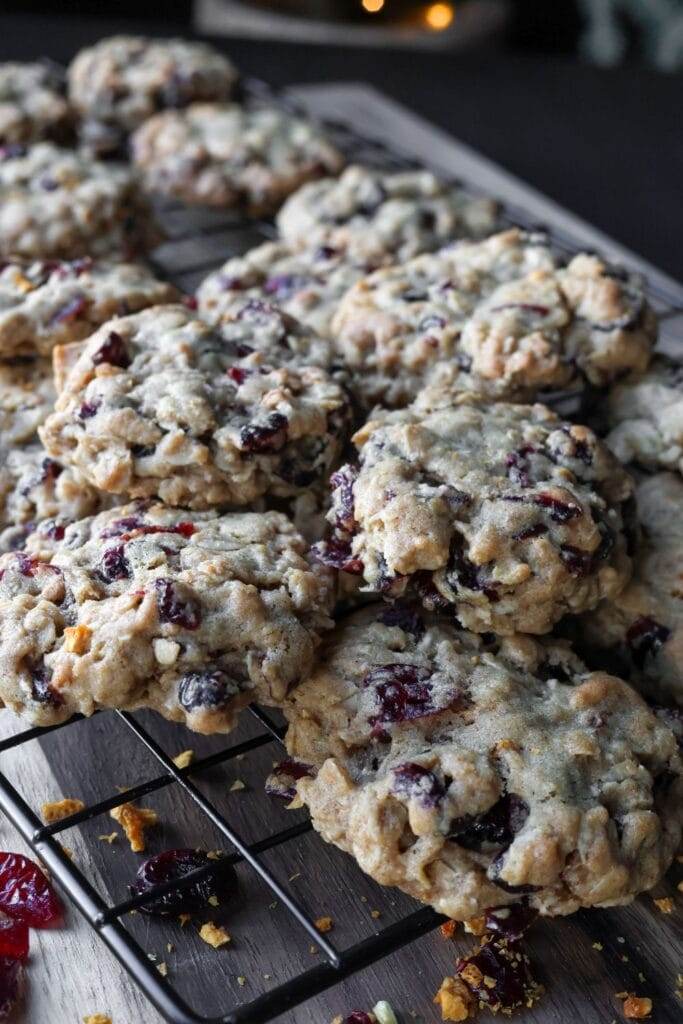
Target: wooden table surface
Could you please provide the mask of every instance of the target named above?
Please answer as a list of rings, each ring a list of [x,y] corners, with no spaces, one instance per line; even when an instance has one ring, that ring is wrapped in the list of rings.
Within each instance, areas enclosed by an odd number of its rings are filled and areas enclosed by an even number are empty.
[[[538,923],[529,936],[529,949],[548,994],[520,1019],[534,1024],[606,1024],[623,1018],[617,992],[633,991],[654,999],[654,1024],[681,1024],[682,1006],[675,993],[677,975],[683,970],[681,897],[674,915],[662,915],[648,894],[626,909],[580,913],[570,918]],[[321,959],[308,938],[247,866],[240,865],[238,899],[215,913],[233,935],[230,946],[214,951],[199,939],[196,928],[136,915],[126,918],[126,925],[150,955],[167,965],[169,979],[190,1004],[207,1015],[217,1014],[303,971]],[[158,766],[115,714],[107,713],[67,727],[0,755],[0,769],[33,807],[68,795],[89,803],[158,773]],[[74,1024],[90,1013],[108,1013],[115,1024],[157,1024],[162,1019],[137,992],[124,971],[74,910],[69,912],[63,930],[32,934],[28,995],[22,1019],[34,1024]],[[573,233],[576,238],[638,266],[637,259],[496,168],[373,91],[362,87],[332,86],[299,89],[296,96],[316,112],[350,120],[363,131],[395,141],[440,168],[476,180],[481,187],[533,211],[538,219]],[[333,940],[340,949],[401,919],[417,905],[398,892],[381,888],[364,876],[349,858],[309,833],[263,856],[265,862],[313,916],[333,916]],[[431,1001],[444,976],[453,972],[454,957],[471,948],[473,940],[461,932],[449,943],[436,931],[279,1018],[286,1024],[325,1024],[336,1015],[369,1008],[379,999],[388,999],[404,1022],[436,1023],[440,1016]],[[233,762],[197,777],[197,783],[249,843],[305,818],[304,811],[289,811],[263,794],[263,781],[280,750],[270,743]],[[122,899],[142,857],[131,852],[121,834],[111,845],[98,837],[121,829],[107,816],[66,832],[63,841],[95,887],[110,902]],[[174,786],[153,794],[143,802],[158,812],[161,825],[149,833],[148,853],[183,844],[213,849],[223,846],[217,831]],[[147,713],[140,717],[170,755],[192,747],[198,758],[225,747],[225,738],[199,737]],[[683,305],[683,288],[649,267],[651,277]],[[683,869],[677,865],[654,895],[675,894]],[[2,849],[23,848],[15,830],[2,821]],[[229,744],[251,736],[259,725],[247,714]],[[673,319],[667,322],[666,346],[674,350],[682,323]],[[0,736],[18,731],[17,722],[7,712],[0,717]],[[238,779],[245,788],[230,789]]]

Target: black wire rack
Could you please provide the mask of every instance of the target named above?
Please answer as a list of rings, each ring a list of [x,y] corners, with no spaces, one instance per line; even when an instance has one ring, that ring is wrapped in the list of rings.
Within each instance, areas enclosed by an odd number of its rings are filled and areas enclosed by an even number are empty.
[[[271,744],[282,747],[284,730],[266,711],[253,705],[250,710],[260,727],[255,735],[202,758],[180,769],[135,715],[122,711],[98,713],[117,716],[135,742],[141,745],[158,765],[158,773],[123,792],[114,793],[57,822],[46,825],[4,774],[0,772],[0,808],[46,865],[54,879],[162,1016],[173,1024],[263,1024],[435,929],[445,919],[429,908],[416,909],[369,936],[340,949],[319,931],[313,918],[267,867],[262,855],[311,831],[308,819],[248,843],[194,783],[193,778]],[[189,1006],[168,978],[162,976],[143,948],[123,925],[122,918],[146,902],[176,888],[189,886],[212,871],[211,864],[187,874],[182,881],[160,885],[145,893],[108,905],[64,849],[58,839],[64,831],[167,787],[178,787],[230,845],[229,863],[249,866],[319,950],[325,960],[263,993],[211,1017]],[[158,272],[190,293],[204,276],[227,258],[276,235],[273,223],[210,210],[191,209],[178,203],[163,203],[157,211],[168,240],[154,253],[153,263]],[[337,143],[354,161],[390,169],[409,169],[418,163],[341,123],[327,122],[326,127]],[[565,233],[547,229],[528,211],[502,206],[505,222],[547,232],[550,242],[560,252],[568,255],[583,247],[578,240]],[[661,286],[650,289],[649,296],[664,325],[683,314],[681,295]],[[0,755],[80,721],[80,716],[50,728],[30,728],[0,742]],[[250,81],[244,86],[248,102],[275,102],[286,110],[298,111],[287,97],[276,95],[263,83]]]

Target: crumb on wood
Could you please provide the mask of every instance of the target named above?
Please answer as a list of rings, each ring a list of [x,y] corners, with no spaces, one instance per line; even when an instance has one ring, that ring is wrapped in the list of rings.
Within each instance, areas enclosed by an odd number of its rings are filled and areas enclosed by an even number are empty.
[[[112,1024],[112,1018],[106,1014],[96,1013],[94,1014],[88,1015],[83,1018],[83,1024]]]
[[[157,965],[157,970],[161,976],[166,977],[168,974],[168,968],[166,962],[162,962]]]
[[[315,926],[318,931],[322,933],[327,933],[332,929],[334,924],[333,919],[329,916],[322,916],[315,920]]]
[[[479,917],[474,917],[464,921],[464,928],[465,932],[478,936],[484,935],[486,928],[486,924],[484,915]]]
[[[208,922],[200,927],[199,934],[200,938],[207,944],[215,948],[219,948],[231,942],[231,937],[225,929],[216,925],[212,922]]]
[[[118,838],[119,834],[115,831],[108,834],[103,834],[98,836],[98,840],[109,843],[110,845],[115,842]]]
[[[238,976],[237,979],[238,985],[243,988],[247,981],[246,977],[242,976]]]
[[[171,942],[167,943],[166,948],[168,953],[171,953],[175,951],[175,947]]]
[[[211,894],[208,898],[207,903],[213,907],[219,907],[219,902],[218,898],[215,894]]]
[[[115,808],[110,811],[110,816],[121,825],[128,840],[132,851],[137,853],[144,852],[146,847],[145,838],[146,829],[158,823],[158,816],[156,812],[147,808],[140,808],[131,803],[127,803]]]
[[[448,921],[443,923],[440,927],[440,933],[444,939],[451,939],[454,935],[456,931],[457,927],[457,922],[453,920]]]
[[[208,851],[206,855],[209,860],[217,860],[221,859],[222,855],[221,851],[215,850],[211,851]]]
[[[84,802],[76,798],[65,798],[59,801],[44,803],[41,810],[43,821],[47,824],[55,823],[83,810],[85,806]]]
[[[376,909],[372,909],[370,915],[372,919],[379,919],[381,916],[381,912]]]
[[[188,913],[181,913],[178,919],[180,923],[181,927],[185,927],[191,919],[191,915]]]
[[[661,898],[653,898],[653,902],[660,912],[664,914],[672,914],[674,910],[674,900],[670,897],[663,897]]]
[[[624,1001],[623,1006],[624,1016],[628,1019],[644,1019],[650,1016],[652,1009],[652,1000],[647,997],[640,997],[633,995],[628,995]]]
[[[596,949],[598,951],[602,951],[604,948],[603,944],[598,941],[592,943],[592,948]]]
[[[193,749],[189,749],[181,752],[172,759],[175,766],[181,769],[187,768],[192,764],[195,755]]]
[[[440,1006],[442,1021],[464,1021],[474,1016],[476,1011],[476,1001],[467,986],[459,979],[451,977],[445,977],[433,1001]]]
[[[241,791],[245,789],[245,783],[240,779],[236,779],[231,785],[229,789],[230,792],[236,792]]]

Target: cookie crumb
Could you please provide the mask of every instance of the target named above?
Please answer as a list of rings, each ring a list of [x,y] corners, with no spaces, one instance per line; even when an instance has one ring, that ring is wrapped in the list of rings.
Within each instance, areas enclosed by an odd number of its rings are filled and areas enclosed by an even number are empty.
[[[200,938],[206,943],[214,948],[219,948],[231,942],[231,937],[225,929],[216,925],[212,922],[208,922],[201,927],[199,931]]]
[[[208,851],[206,855],[209,860],[219,860],[222,856],[221,851]]]
[[[458,979],[451,977],[445,977],[433,1001],[436,1005],[440,1005],[442,1020],[447,1021],[463,1021],[467,1020],[475,1015],[476,1005],[474,997],[466,985]]]
[[[601,952],[604,948],[603,944],[597,941],[592,944],[592,948],[593,948]]]
[[[83,810],[85,806],[84,802],[79,799],[73,798],[65,798],[59,801],[44,803],[41,810],[42,818],[46,824],[51,824],[67,818],[71,815]]]
[[[456,931],[457,927],[457,922],[453,920],[450,920],[443,923],[440,927],[440,933],[444,939],[451,939],[454,935]]]
[[[334,923],[332,918],[328,916],[324,916],[319,918],[314,922],[317,930],[322,933],[328,933],[332,928]]]
[[[623,1007],[624,1016],[629,1019],[643,1019],[649,1017],[652,1011],[652,999],[645,997],[638,997],[634,995],[630,995],[624,1000]]]
[[[377,1024],[398,1024],[396,1016],[390,1004],[384,1000],[380,1000],[373,1008],[372,1013],[376,1019]]]
[[[674,903],[672,897],[663,897],[661,898],[653,898],[654,903],[661,913],[666,914],[671,914],[674,910]]]
[[[246,983],[246,977],[242,976],[238,976],[237,979],[238,985],[243,988]]]
[[[168,974],[168,970],[167,966],[165,962],[162,962],[157,965],[157,970],[161,976],[166,977]]]
[[[482,936],[486,930],[486,925],[485,916],[475,917],[464,921],[464,928],[465,932],[478,936]]]
[[[98,840],[106,842],[110,844],[110,845],[116,841],[119,835],[117,832],[113,832],[109,834],[103,834],[98,836]]]
[[[188,767],[194,760],[195,755],[193,749],[189,749],[181,752],[172,759],[175,766],[181,769]]]
[[[166,947],[168,953],[171,953],[175,951],[175,947],[172,943],[168,942]]]
[[[112,1024],[112,1018],[109,1016],[104,1014],[96,1013],[97,1014],[88,1015],[83,1018],[83,1024]]]
[[[110,816],[121,825],[128,840],[132,851],[137,853],[144,852],[146,847],[144,834],[146,829],[158,823],[158,816],[156,812],[150,809],[137,807],[131,803],[126,803],[110,811]]]
[[[191,919],[191,915],[187,913],[181,913],[178,918],[180,924],[183,929]]]
[[[207,903],[214,907],[219,907],[219,902],[218,897],[213,894],[208,897]]]
[[[301,872],[298,872],[289,877],[288,881],[291,882],[301,877]]]
[[[66,846],[62,846],[62,851],[66,857],[68,857],[72,861],[74,857],[74,853],[72,849]]]
[[[241,791],[245,789],[245,783],[240,779],[236,779],[229,788],[229,792],[234,792]]]
[[[380,918],[381,917],[381,913],[380,911],[375,909],[376,910],[371,910],[370,914],[371,918],[375,919],[375,920]]]

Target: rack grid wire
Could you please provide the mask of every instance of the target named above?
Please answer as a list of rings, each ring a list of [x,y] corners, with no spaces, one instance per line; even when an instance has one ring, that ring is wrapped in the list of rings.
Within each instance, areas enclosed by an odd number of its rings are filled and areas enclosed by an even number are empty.
[[[98,712],[117,716],[137,743],[141,744],[159,765],[159,773],[121,792],[114,793],[55,823],[46,825],[5,775],[0,771],[0,808],[47,867],[52,876],[153,1005],[170,1024],[264,1024],[435,929],[445,918],[426,906],[417,909],[379,931],[340,950],[321,933],[312,918],[264,864],[261,855],[312,831],[307,820],[248,844],[191,779],[269,744],[283,745],[284,730],[261,707],[251,706],[250,711],[263,729],[254,736],[180,768],[132,714],[124,711]],[[173,889],[186,888],[212,871],[212,864],[192,871],[178,881],[161,884],[139,895],[108,905],[57,840],[62,832],[106,813],[119,806],[170,786],[178,786],[229,843],[233,851],[224,858],[231,864],[248,864],[314,943],[326,960],[250,1000],[211,1017],[189,1006],[122,924],[123,916]],[[232,256],[277,235],[272,221],[247,219],[241,216],[164,201],[155,210],[168,238],[150,259],[157,272],[190,293],[204,276]],[[415,169],[419,162],[359,133],[346,123],[327,120],[324,126],[337,144],[353,161],[389,170]],[[568,256],[583,247],[572,236],[540,224],[530,212],[502,204],[502,218],[506,223],[544,232],[557,252]],[[247,79],[243,84],[244,100],[250,104],[273,103],[292,113],[302,113],[296,103],[259,80]],[[664,325],[683,315],[682,297],[661,286],[649,287],[648,296]],[[77,715],[67,722],[47,728],[32,728],[0,741],[0,754],[83,720]],[[475,196],[479,191],[466,182],[459,184]]]

